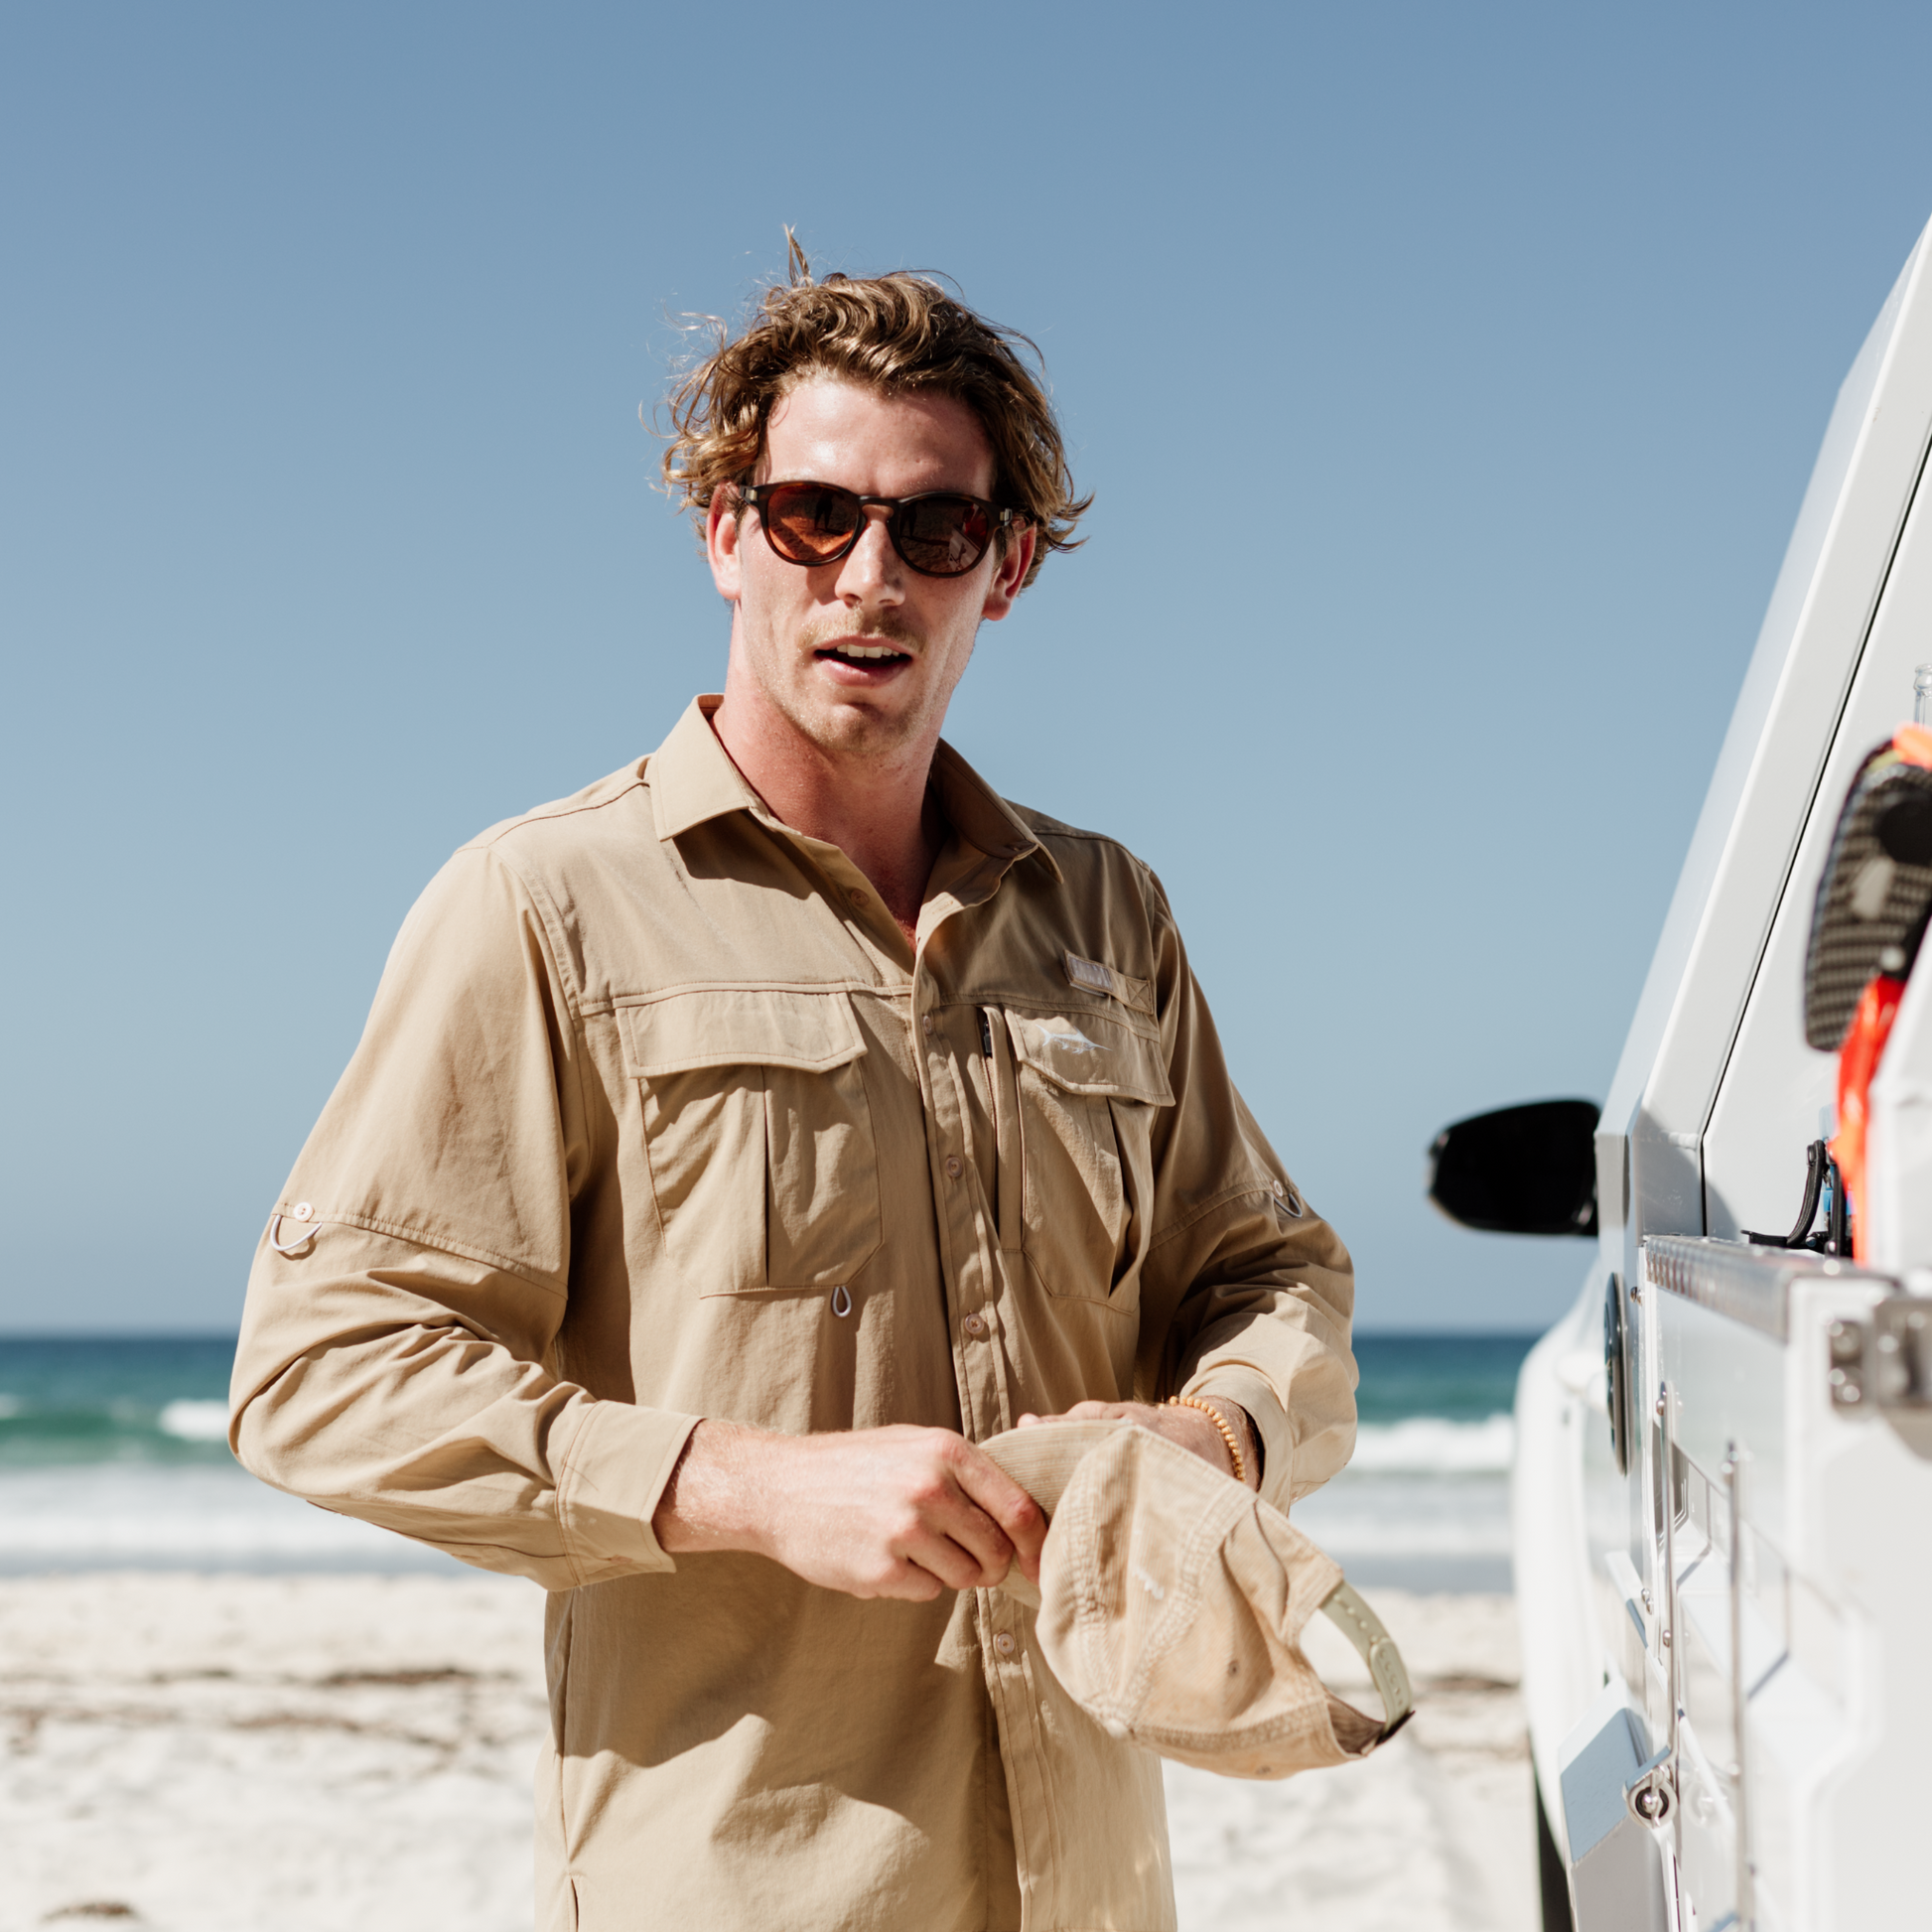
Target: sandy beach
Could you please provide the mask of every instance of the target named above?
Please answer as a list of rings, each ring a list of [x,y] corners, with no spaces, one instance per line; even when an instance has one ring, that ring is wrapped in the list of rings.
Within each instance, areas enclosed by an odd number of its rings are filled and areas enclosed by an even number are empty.
[[[195,1932],[528,1932],[530,1910],[529,1776],[545,1711],[538,1641],[542,1597],[532,1587],[480,1576],[211,1576],[127,1573],[0,1580],[0,1930],[108,1921]],[[1171,1821],[1182,1932],[1528,1932],[1536,1925],[1530,1780],[1519,1705],[1514,1610],[1506,1595],[1430,1595],[1371,1590],[1425,1696],[1416,1722],[1368,1764],[1262,1786],[1169,1767]],[[1315,1661],[1344,1697],[1367,1680],[1351,1652],[1323,1629]]]

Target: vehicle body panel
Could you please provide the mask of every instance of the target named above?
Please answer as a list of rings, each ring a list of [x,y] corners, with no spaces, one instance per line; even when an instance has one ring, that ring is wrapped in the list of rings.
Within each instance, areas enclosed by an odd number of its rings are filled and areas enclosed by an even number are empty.
[[[1804,1186],[1806,1144],[1830,1132],[1837,1058],[1806,1045],[1800,1012],[1813,905],[1841,802],[1862,761],[1910,712],[1914,662],[1932,658],[1932,489],[1921,489],[1932,440],[1932,250],[1921,236],[1842,387],[1595,1135],[1599,1236],[1576,1302],[1526,1359],[1519,1384],[1513,1523],[1532,1757],[1585,1923],[1601,1920],[1562,1817],[1565,1767],[1623,1761],[1622,1724],[1655,1761],[1631,1772],[1629,1816],[1653,1835],[1670,1924],[1846,1929],[1913,1917],[1912,1822],[1932,1789],[1922,1740],[1932,1726],[1932,1662],[1920,1659],[1932,1586],[1932,1439],[1845,1394],[1845,1338],[1880,1333],[1879,1306],[1909,1285],[1842,1260],[1742,1246],[1741,1230],[1787,1231]],[[1625,1388],[1627,1467],[1619,1467],[1606,1418],[1606,1301]],[[1895,1171],[1913,1173],[1907,1128],[1895,1128]],[[1932,1012],[1925,968],[1909,990],[1914,1013]],[[1932,1064],[1921,1096],[1932,1163]]]

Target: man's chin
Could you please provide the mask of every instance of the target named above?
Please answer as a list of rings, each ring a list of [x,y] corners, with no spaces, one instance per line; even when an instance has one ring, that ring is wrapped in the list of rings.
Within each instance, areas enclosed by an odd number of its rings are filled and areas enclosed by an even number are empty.
[[[897,750],[917,735],[910,721],[883,711],[878,706],[860,701],[822,706],[808,727],[809,734],[825,750],[856,754],[876,754]]]
[[[877,757],[895,752],[918,739],[920,720],[908,710],[879,702],[883,694],[860,692],[826,692],[822,690],[812,693],[812,701],[792,711],[792,726],[825,754],[846,757]]]

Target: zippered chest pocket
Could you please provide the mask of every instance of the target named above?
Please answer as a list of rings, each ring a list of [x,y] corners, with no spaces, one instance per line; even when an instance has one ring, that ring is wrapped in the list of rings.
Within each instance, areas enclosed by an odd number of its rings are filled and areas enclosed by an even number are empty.
[[[1153,1185],[1152,1137],[1158,1110],[1173,1100],[1159,1040],[1091,1012],[1041,1014],[1007,1010],[1002,1017],[1013,1053],[1021,1190],[1020,1245],[1043,1287],[1053,1296],[1108,1302],[1126,1311],[1138,1306],[1140,1268],[1149,1243]]]
[[[666,1249],[690,1288],[699,1296],[847,1284],[882,1243],[883,1231],[877,1152],[863,1068],[867,1046],[847,993],[735,988],[680,993],[621,1010],[627,1070],[639,1081],[654,1213]]]

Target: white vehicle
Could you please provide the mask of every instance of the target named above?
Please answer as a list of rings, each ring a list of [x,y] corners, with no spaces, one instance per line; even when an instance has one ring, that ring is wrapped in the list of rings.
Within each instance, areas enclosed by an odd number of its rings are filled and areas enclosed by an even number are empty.
[[[1460,1123],[1438,1139],[1432,1193],[1454,1217],[1491,1229],[1595,1234],[1593,1257],[1574,1309],[1535,1347],[1518,1384],[1514,1548],[1533,1757],[1543,1813],[1544,1920],[1592,1932],[1850,1932],[1932,1924],[1922,1829],[1932,1806],[1932,966],[1885,948],[1905,987],[1870,1095],[1869,1162],[1851,1254],[1844,1189],[1814,1144],[1834,1134],[1839,1055],[1807,1044],[1807,954],[1841,810],[1867,756],[1931,698],[1932,546],[1932,229],[1916,246],[1842,387],[1606,1103],[1551,1102]],[[1872,860],[1833,902],[1871,910],[1891,889],[1932,898],[1931,816],[1891,872]]]

